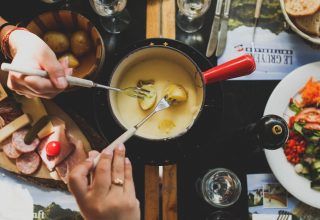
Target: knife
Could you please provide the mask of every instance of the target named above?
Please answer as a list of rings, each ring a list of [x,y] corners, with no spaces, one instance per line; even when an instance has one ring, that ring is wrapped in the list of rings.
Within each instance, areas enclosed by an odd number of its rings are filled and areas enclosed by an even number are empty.
[[[220,18],[222,7],[223,0],[217,0],[216,11],[215,9],[215,14],[212,26],[209,40],[207,48],[206,55],[207,57],[211,57],[213,54],[216,48],[217,44],[218,35],[220,24]]]
[[[222,55],[223,51],[225,50],[227,38],[228,26],[229,14],[231,2],[231,0],[226,0],[225,3],[224,7],[224,11],[221,23],[220,32],[218,40],[218,44],[216,52],[216,56],[218,57]]]
[[[251,46],[252,48],[252,54],[256,53],[255,52],[255,37],[257,25],[260,15],[262,5],[262,1],[264,0],[257,0],[256,2],[256,6],[254,16],[254,26],[252,36]]]

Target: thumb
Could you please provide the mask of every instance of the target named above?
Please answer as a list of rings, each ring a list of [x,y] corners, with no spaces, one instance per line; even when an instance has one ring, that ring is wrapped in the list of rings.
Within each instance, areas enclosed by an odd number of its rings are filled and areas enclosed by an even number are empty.
[[[47,58],[42,59],[42,62],[40,62],[40,66],[45,70],[47,71],[51,80],[55,86],[59,89],[65,89],[68,85],[67,81],[65,77],[65,71],[63,66],[57,59],[55,55],[51,50],[46,57]]]

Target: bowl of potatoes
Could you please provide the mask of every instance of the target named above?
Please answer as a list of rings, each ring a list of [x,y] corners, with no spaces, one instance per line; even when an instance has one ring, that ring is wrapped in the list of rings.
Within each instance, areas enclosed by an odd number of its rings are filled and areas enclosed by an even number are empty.
[[[73,76],[81,78],[95,79],[95,78],[103,66],[105,58],[105,50],[103,40],[97,28],[92,24],[90,20],[80,14],[66,10],[61,10],[59,11],[45,12],[32,20],[27,26],[28,30],[42,38],[55,53],[59,60],[67,57],[69,61],[69,67],[74,69]]]

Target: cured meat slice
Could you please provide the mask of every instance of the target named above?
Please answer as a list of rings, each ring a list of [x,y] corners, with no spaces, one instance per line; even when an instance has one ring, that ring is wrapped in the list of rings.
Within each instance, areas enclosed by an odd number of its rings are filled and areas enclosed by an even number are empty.
[[[320,124],[316,123],[308,123],[306,124],[305,124],[304,128],[307,129],[312,130],[316,130],[320,131]]]
[[[24,138],[26,135],[28,131],[27,129],[21,129],[13,133],[12,138],[12,144],[16,149],[17,150],[23,153],[26,153],[34,151],[38,146],[40,141],[39,140],[37,137],[30,145],[29,143],[29,145],[24,142]]]
[[[41,160],[39,155],[35,152],[29,152],[31,153],[26,153],[21,155],[16,161],[16,165],[18,170],[22,173],[28,175],[32,174],[37,171],[41,163]]]
[[[14,159],[18,158],[21,154],[21,152],[17,151],[13,146],[11,140],[11,138],[8,138],[0,144],[3,146],[3,150],[6,156],[12,159]]]
[[[87,158],[87,154],[84,149],[83,144],[81,140],[78,140],[72,136],[68,134],[68,137],[71,142],[75,145],[75,149],[73,153],[62,162],[55,167],[57,168],[55,168],[58,174],[63,181],[63,182],[67,184],[68,182],[68,178],[69,174],[74,167],[78,164],[85,160]]]
[[[56,165],[60,163],[66,158],[74,151],[75,147],[68,139],[66,136],[66,131],[65,124],[62,120],[55,118],[56,119],[52,120],[53,126],[53,133],[49,136],[41,141],[39,146],[38,148],[38,152],[43,161],[46,165],[49,170],[52,171],[55,167]],[[46,147],[49,142],[51,142],[52,141],[56,141],[60,142],[60,153],[56,156],[48,156],[46,151]]]
[[[320,110],[312,107],[311,108],[307,108],[303,110],[295,117],[295,121],[297,122],[301,121],[300,122],[320,123]]]

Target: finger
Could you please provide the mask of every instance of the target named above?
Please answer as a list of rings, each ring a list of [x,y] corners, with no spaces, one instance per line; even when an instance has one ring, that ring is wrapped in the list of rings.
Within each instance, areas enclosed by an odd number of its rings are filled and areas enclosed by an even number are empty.
[[[61,92],[62,91],[61,89],[57,89],[54,85],[50,80],[43,77],[35,76],[26,76],[25,78],[24,76],[24,81],[28,88],[32,89],[33,92],[39,94],[51,93],[55,93],[57,94]]]
[[[93,150],[88,153],[88,157],[91,159],[93,159],[100,154],[98,153],[100,152]]]
[[[129,194],[130,195],[135,197],[136,196],[135,192],[135,188],[132,173],[132,166],[130,160],[127,158],[125,158],[125,168],[124,179],[125,177],[124,186],[124,192]]]
[[[58,61],[60,62],[60,63],[64,69],[68,68],[69,66],[69,60],[67,56],[62,59]]]
[[[88,190],[88,179],[87,177],[89,173],[92,168],[93,164],[92,160],[88,159],[78,165],[74,168],[73,169],[69,175],[69,179],[68,186],[70,191],[70,193],[71,191],[78,201],[80,201],[84,198],[86,193]]]
[[[106,194],[109,192],[111,184],[111,165],[112,161],[113,153],[112,151],[106,148],[106,149],[102,151],[99,162],[98,163],[96,168],[95,169],[94,175],[95,175],[93,180],[92,187],[96,193],[101,194],[99,193]]]
[[[112,181],[114,181],[118,179],[124,181],[124,172],[125,154],[125,148],[123,144],[119,144],[119,146],[115,149],[114,154],[115,154],[114,157],[112,165]],[[113,184],[111,188],[112,189],[119,190],[123,191],[123,188]]]
[[[99,155],[99,152],[94,150],[90,151],[88,154],[88,158],[92,160]],[[90,173],[90,185],[93,181],[94,177],[94,172]]]
[[[22,92],[24,94],[31,94],[32,96],[41,97],[52,97],[56,95],[59,91],[52,84],[50,80],[42,78],[43,77],[33,76],[24,76],[19,73],[11,72],[10,72],[8,77],[8,81],[7,84],[9,88],[13,90]],[[38,90],[43,90],[41,91],[36,91]],[[31,81],[33,80],[34,82]],[[50,83],[48,84],[45,83]],[[45,87],[50,87],[48,88]]]
[[[68,85],[67,81],[66,81],[64,69],[57,59],[54,53],[50,51],[50,52],[47,53],[47,56],[44,56],[42,59],[40,64],[42,68],[48,72],[49,74],[49,76],[55,86],[60,89],[65,89]]]
[[[65,74],[68,76],[72,76],[73,74],[73,68],[68,68],[66,69],[65,70]]]

